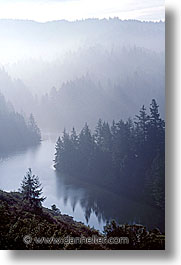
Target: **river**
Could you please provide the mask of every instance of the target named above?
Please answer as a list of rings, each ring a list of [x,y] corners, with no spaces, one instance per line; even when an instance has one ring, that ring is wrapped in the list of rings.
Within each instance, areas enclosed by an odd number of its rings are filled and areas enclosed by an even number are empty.
[[[102,231],[106,221],[114,219],[120,223],[141,223],[145,225],[149,228],[158,227],[164,230],[164,219],[163,214],[159,210],[147,205],[130,200],[122,196],[115,195],[115,194],[92,184],[82,183],[82,181],[69,177],[62,176],[56,173],[53,167],[53,161],[55,150],[55,137],[46,136],[40,145],[29,149],[17,152],[0,159],[0,189],[7,191],[17,191],[25,174],[30,167],[34,174],[38,175],[43,188],[43,194],[46,198],[43,205],[50,208],[52,204],[55,204],[60,210],[62,214],[67,214],[74,217],[74,220],[79,221]]]

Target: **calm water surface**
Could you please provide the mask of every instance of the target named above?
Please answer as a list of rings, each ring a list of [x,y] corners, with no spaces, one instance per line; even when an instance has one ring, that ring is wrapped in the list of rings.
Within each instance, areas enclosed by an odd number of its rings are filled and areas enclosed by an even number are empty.
[[[152,207],[144,205],[144,203],[138,203],[100,188],[95,185],[91,185],[87,183],[82,183],[82,181],[58,175],[53,168],[53,161],[55,149],[55,144],[56,138],[51,136],[46,136],[44,141],[38,146],[12,154],[4,158],[0,158],[0,189],[7,191],[17,191],[24,175],[28,168],[32,168],[34,174],[38,175],[43,187],[43,195],[47,197],[43,204],[46,207],[50,208],[52,204],[56,204],[63,214],[67,214],[73,216],[76,221],[80,221],[96,228],[102,230],[107,220],[114,219],[121,223],[141,223],[147,226],[148,228],[159,227],[163,230],[164,228],[164,220],[163,213]]]

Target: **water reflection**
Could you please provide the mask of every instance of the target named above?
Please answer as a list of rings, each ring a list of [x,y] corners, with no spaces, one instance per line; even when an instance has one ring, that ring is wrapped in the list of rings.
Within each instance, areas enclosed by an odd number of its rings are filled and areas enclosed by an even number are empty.
[[[51,207],[52,204],[56,204],[62,213],[73,216],[76,221],[81,221],[101,230],[107,220],[114,219],[121,223],[141,223],[146,225],[150,228],[157,226],[164,230],[164,215],[159,210],[134,201],[124,197],[120,194],[117,195],[112,192],[108,191],[93,184],[91,185],[82,180],[71,177],[61,176],[54,171],[52,167],[55,150],[55,137],[52,139],[51,137],[47,136],[46,140],[41,143],[41,145],[32,147],[26,150],[22,150],[13,154],[9,154],[0,160],[0,189],[8,191],[18,190],[23,177],[28,168],[32,168],[34,174],[38,175],[43,187],[43,195],[47,198],[44,203],[44,207]]]
[[[99,223],[104,223],[109,220],[114,219],[120,223],[140,223],[146,225],[150,229],[158,226],[164,232],[164,213],[157,209],[142,203],[131,200],[125,197],[120,194],[115,194],[105,189],[98,187],[95,185],[91,185],[75,178],[66,176],[62,176],[56,172],[57,193],[60,199],[62,197],[65,202],[69,199],[71,203],[72,209],[74,211],[77,204],[80,203],[82,209],[84,213],[85,218],[88,224],[92,213],[95,214]]]

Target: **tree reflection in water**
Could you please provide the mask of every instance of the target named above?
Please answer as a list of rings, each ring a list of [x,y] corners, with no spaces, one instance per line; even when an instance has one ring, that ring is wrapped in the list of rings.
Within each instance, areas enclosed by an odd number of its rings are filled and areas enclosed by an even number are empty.
[[[117,221],[118,223],[123,224],[127,223],[131,224],[136,223],[140,223],[146,226],[150,229],[157,227],[164,232],[164,212],[159,209],[153,207],[142,202],[137,201],[130,199],[125,196],[121,194],[116,194],[94,184],[84,183],[84,181],[80,179],[76,179],[72,177],[60,175],[60,173],[56,173],[57,193],[59,198],[63,198],[64,203],[65,205],[69,199],[71,204],[71,206],[74,213],[77,204],[79,203],[81,207],[85,217],[87,224],[89,224],[90,217],[92,213],[96,216],[99,223],[101,222],[105,223],[105,222],[113,219]]]

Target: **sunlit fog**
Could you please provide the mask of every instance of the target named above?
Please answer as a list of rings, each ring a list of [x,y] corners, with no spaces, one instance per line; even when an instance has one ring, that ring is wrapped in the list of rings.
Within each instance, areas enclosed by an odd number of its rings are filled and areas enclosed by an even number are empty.
[[[0,227],[1,240],[0,245],[1,249],[88,249],[83,245],[36,245],[32,238],[24,240],[25,234],[34,237],[58,235],[62,237],[66,235],[85,236],[90,235],[111,236],[129,236],[129,244],[116,246],[108,245],[91,245],[89,249],[164,249],[165,231],[165,101],[165,9],[163,0],[17,0],[0,0],[0,209],[2,213]]]

